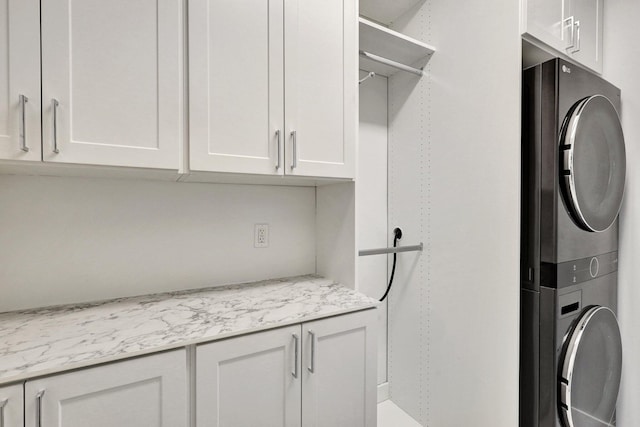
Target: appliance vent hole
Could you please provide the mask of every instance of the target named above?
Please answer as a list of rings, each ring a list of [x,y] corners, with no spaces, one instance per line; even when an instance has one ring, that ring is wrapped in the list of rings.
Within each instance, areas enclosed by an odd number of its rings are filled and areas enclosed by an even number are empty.
[[[564,315],[575,311],[579,309],[579,302],[577,302],[561,307],[561,315]]]

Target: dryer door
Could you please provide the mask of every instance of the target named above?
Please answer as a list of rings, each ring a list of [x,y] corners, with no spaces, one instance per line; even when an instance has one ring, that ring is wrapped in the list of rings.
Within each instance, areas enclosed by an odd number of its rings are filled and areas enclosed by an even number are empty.
[[[624,191],[626,162],[624,138],[618,114],[609,99],[601,95],[595,95],[583,99],[574,105],[565,119],[562,129],[560,146],[561,152],[561,180],[564,184],[565,201],[575,222],[585,230],[597,232],[604,231],[612,225],[619,212]]]
[[[591,306],[581,315],[570,334],[565,339],[564,357],[561,361],[560,390],[560,409],[565,427],[599,427],[612,426],[621,377],[622,359],[622,350],[620,333],[616,317],[610,309],[602,306]]]

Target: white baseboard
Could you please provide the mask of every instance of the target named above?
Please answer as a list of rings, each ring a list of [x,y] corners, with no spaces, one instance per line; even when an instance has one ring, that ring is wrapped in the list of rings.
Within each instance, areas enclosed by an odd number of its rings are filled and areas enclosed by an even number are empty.
[[[389,382],[385,382],[377,385],[377,402],[379,403],[389,399],[390,396],[389,391]]]

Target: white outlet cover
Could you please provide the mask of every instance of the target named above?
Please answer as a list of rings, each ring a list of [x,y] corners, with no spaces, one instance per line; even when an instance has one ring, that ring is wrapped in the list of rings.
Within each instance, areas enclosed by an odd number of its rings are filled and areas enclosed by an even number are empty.
[[[265,248],[269,246],[269,228],[268,224],[255,224],[254,229],[254,248]]]

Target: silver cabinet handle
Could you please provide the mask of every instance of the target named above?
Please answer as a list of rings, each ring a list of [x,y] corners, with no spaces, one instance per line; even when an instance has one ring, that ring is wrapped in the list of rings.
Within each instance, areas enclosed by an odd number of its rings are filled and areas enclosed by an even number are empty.
[[[0,427],[4,427],[5,426],[4,419],[4,408],[6,405],[8,401],[8,399],[4,399],[0,401]]]
[[[292,334],[294,341],[294,367],[292,373],[293,378],[298,378],[298,368],[299,346],[299,338],[297,334]]]
[[[26,142],[26,103],[28,102],[28,98],[24,95],[19,95],[21,112],[20,121],[20,133],[19,137],[20,139],[20,149],[25,152],[30,152]],[[1,423],[0,427],[2,427]]]
[[[308,368],[309,372],[314,373],[315,369],[315,333],[311,330],[309,330],[308,333],[310,337],[311,341],[311,349],[310,360],[310,364]]]
[[[277,141],[277,156],[275,169],[278,170],[281,166],[280,162],[281,152],[281,132],[278,128],[278,130],[276,130],[275,134]]]
[[[59,103],[57,99],[52,99],[52,105],[53,127],[52,132],[53,152],[57,154],[59,153],[59,151],[57,141],[57,109],[59,105]]]
[[[580,21],[576,20],[574,26],[575,26],[576,42],[576,46],[573,52],[574,53],[579,52],[581,48],[580,37]]]
[[[574,16],[570,16],[570,17],[564,19],[563,24],[564,24],[564,28],[566,28],[570,29],[571,33],[570,32],[571,36],[570,38],[571,42],[566,48],[567,50],[571,49],[575,47],[575,27]]]
[[[291,169],[293,169],[297,167],[297,131],[293,130],[290,134],[292,139],[292,149],[293,147],[292,154],[292,160]]]
[[[44,388],[38,392],[36,396],[36,402],[37,400],[36,409],[36,427],[42,427],[42,398],[45,392]]]

